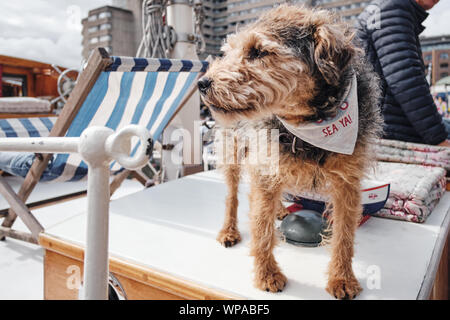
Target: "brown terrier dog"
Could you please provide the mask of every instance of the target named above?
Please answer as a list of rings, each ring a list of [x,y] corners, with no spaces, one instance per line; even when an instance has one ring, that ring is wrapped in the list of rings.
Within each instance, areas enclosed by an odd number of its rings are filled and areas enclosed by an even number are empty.
[[[272,252],[277,240],[274,218],[278,215],[281,219],[285,214],[280,200],[283,192],[313,191],[330,195],[332,212],[332,258],[329,266],[327,291],[337,298],[353,298],[362,290],[352,270],[353,247],[355,232],[361,217],[360,182],[371,160],[369,147],[371,140],[379,134],[381,119],[378,109],[379,93],[378,79],[353,42],[353,33],[329,11],[283,5],[266,13],[257,21],[236,34],[228,36],[223,48],[223,57],[214,61],[198,85],[204,101],[220,124],[233,125],[238,133],[235,137],[238,141],[248,128],[266,128],[279,130],[277,141],[280,150],[276,172],[263,172],[266,165],[248,165],[250,184],[251,253],[255,259],[255,285],[260,289],[273,292],[282,291],[287,280],[280,270]],[[234,162],[224,164],[228,195],[226,201],[226,219],[217,240],[227,247],[233,245],[241,239],[237,226],[237,194],[242,164]],[[313,125],[328,121],[329,125],[312,135],[313,144],[298,137],[296,129],[305,125]],[[344,114],[339,121],[332,122],[348,107],[346,100],[352,89],[357,100],[354,113]],[[314,143],[317,138],[324,140],[339,135],[337,131],[345,133],[325,149]],[[350,127],[355,128],[353,146],[350,131],[346,135],[344,128],[357,118]],[[239,151],[237,146],[226,150],[235,154],[226,156],[236,160]],[[342,143],[350,145],[350,151],[338,149]]]

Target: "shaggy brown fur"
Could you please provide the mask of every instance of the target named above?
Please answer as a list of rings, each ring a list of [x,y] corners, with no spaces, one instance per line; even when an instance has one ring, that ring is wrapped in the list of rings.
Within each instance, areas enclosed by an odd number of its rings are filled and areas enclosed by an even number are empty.
[[[252,239],[251,252],[255,259],[255,285],[260,289],[275,292],[283,290],[287,280],[280,270],[272,252],[277,240],[274,222],[275,217],[283,218],[287,213],[280,200],[284,191],[294,192],[310,190],[331,195],[333,212],[332,239],[332,258],[329,266],[327,291],[337,298],[353,298],[362,290],[352,270],[353,245],[355,232],[362,213],[360,201],[360,182],[370,162],[369,144],[380,128],[380,118],[377,106],[379,92],[378,80],[352,41],[353,33],[330,12],[284,5],[270,11],[253,24],[236,34],[229,36],[223,48],[224,56],[213,62],[199,85],[205,104],[209,106],[217,120],[225,126],[233,126],[237,133],[232,141],[239,140],[248,128],[267,128],[280,130],[280,135],[273,143],[279,143],[280,151],[278,169],[268,174],[264,165],[245,165],[250,175],[251,192],[249,196]],[[353,155],[340,154],[320,149],[302,141],[298,144],[275,116],[296,124],[334,117],[354,71],[357,77],[359,106],[359,128],[356,146]],[[241,165],[239,161],[223,165],[228,188],[225,223],[217,238],[226,247],[234,245],[241,239],[237,225],[237,194],[240,177]],[[235,159],[247,153],[234,146],[226,149],[225,157]]]

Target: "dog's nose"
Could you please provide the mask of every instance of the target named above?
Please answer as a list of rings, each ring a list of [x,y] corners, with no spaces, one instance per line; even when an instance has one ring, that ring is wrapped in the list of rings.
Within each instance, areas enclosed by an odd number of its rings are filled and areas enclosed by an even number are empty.
[[[203,94],[205,94],[208,89],[210,88],[212,81],[210,78],[206,77],[201,77],[203,78],[199,79],[198,84],[199,91]]]

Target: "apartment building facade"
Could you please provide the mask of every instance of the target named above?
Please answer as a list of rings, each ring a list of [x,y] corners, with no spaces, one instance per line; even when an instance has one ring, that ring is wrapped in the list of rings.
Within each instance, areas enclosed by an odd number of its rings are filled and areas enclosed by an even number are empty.
[[[100,47],[104,47],[111,55],[126,56],[135,56],[140,42],[142,38],[142,21],[141,17],[142,7],[142,0],[123,0],[121,1],[113,1],[113,6],[105,6],[89,11],[88,16],[82,20],[83,49],[82,54],[84,60],[88,58],[93,49]]]
[[[350,21],[356,18],[371,0],[202,0],[205,19],[203,26],[203,30],[206,46],[206,54],[211,54],[216,55],[220,53],[220,48],[226,35],[234,32],[241,27],[256,20],[262,13],[282,3],[288,2],[294,4],[320,7],[336,11],[346,20]]]
[[[450,75],[450,35],[442,35],[444,36],[424,37],[420,39],[422,48],[423,58],[427,70],[431,70],[431,85],[434,85],[437,81]]]
[[[203,12],[205,17],[203,25],[203,31],[206,47],[206,51],[203,58],[210,54],[215,55],[220,54],[220,48],[227,34],[233,33],[241,27],[256,20],[262,13],[282,3],[288,3],[310,6],[317,6],[339,12],[343,19],[351,21],[356,18],[363,9],[370,1],[366,0],[202,0]],[[142,37],[142,0],[113,0],[112,5],[99,8],[90,11],[88,17],[82,20],[83,28],[83,57],[87,58],[93,49],[100,46],[104,47],[113,55],[135,55]]]

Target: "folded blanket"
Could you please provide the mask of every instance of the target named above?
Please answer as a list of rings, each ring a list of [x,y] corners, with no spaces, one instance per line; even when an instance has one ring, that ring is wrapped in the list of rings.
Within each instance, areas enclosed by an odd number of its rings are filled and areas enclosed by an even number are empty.
[[[391,186],[390,193],[388,200],[383,208],[374,215],[378,216],[415,222],[424,222],[441,198],[445,191],[446,181],[445,176],[447,171],[442,168],[399,163],[379,162],[371,177],[373,179],[390,182]]]
[[[367,186],[362,185],[362,202],[365,214],[371,214],[375,216],[415,222],[424,222],[430,214],[444,193],[446,185],[446,170],[438,167],[424,166],[411,164],[384,162],[378,162],[374,169],[363,182],[378,181],[382,181],[390,184],[389,195],[384,203],[386,196],[372,191],[375,188],[366,188]],[[306,208],[322,212],[324,208],[324,203],[329,201],[329,196],[308,192],[304,192],[296,195],[284,194],[286,200],[302,204]],[[386,186],[379,183],[377,188],[381,192],[385,192]],[[372,206],[376,203],[375,210]],[[321,206],[317,205],[321,202]]]
[[[382,161],[416,164],[446,168],[445,169],[450,170],[450,148],[413,143],[394,140],[379,139],[375,144],[375,149],[377,160]]]
[[[51,112],[51,104],[48,100],[30,97],[2,97],[0,100],[0,113],[47,113]]]

